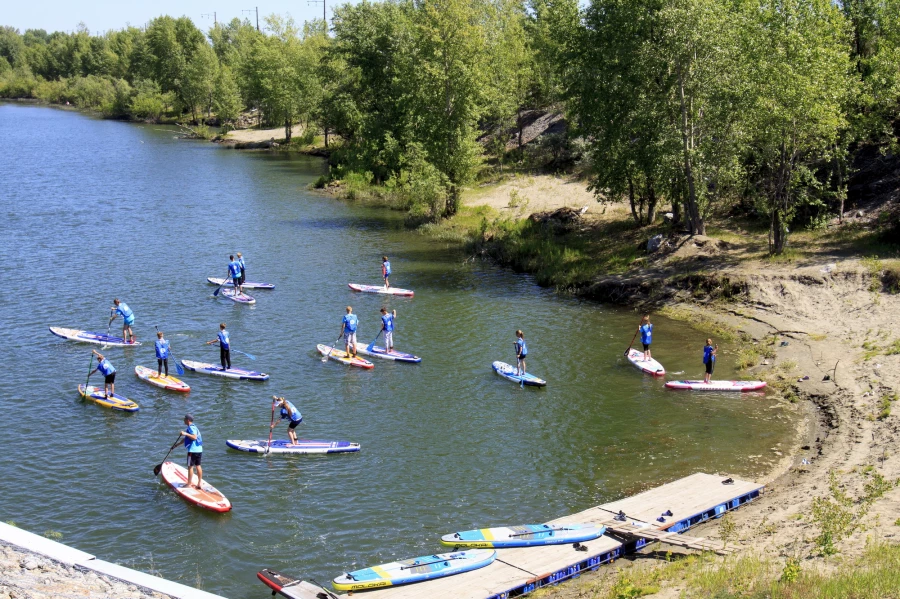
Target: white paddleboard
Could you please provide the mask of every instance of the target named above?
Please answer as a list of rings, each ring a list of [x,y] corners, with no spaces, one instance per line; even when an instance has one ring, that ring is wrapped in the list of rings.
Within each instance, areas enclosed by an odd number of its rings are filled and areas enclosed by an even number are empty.
[[[630,363],[643,372],[655,376],[665,376],[665,369],[659,362],[652,358],[648,360],[644,360],[644,352],[631,347],[626,357]]]
[[[766,382],[762,381],[736,381],[712,380],[708,383],[705,383],[701,380],[683,380],[679,381],[668,381],[665,386],[672,389],[687,389],[701,391],[718,391],[739,392],[754,391],[762,389],[766,387]]]

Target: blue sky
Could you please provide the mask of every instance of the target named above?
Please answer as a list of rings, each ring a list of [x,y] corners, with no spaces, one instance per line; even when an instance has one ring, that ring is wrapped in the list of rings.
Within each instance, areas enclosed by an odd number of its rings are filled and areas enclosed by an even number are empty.
[[[213,24],[212,13],[216,13],[219,21],[228,21],[235,17],[242,18],[248,17],[255,22],[255,14],[241,11],[259,7],[260,23],[263,27],[263,16],[274,13],[285,15],[290,14],[298,23],[321,17],[322,3],[310,4],[305,0],[266,0],[264,4],[257,0],[156,0],[149,2],[94,0],[83,2],[56,0],[9,0],[0,13],[0,25],[12,26],[23,32],[27,29],[44,29],[48,31],[73,31],[82,20],[93,34],[110,29],[120,29],[128,24],[139,26],[160,15],[189,16],[201,30],[206,30]],[[328,0],[327,13],[330,21],[333,7],[339,2]]]

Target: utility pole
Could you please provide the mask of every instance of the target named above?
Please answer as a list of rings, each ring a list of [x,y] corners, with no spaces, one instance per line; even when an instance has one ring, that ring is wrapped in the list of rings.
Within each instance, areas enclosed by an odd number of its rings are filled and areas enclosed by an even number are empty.
[[[258,33],[260,30],[259,26],[258,11],[258,7],[255,7],[255,9],[251,10],[252,9],[242,10],[242,13],[251,13],[255,12],[256,16],[256,26]]]
[[[201,18],[208,18],[209,16],[213,16],[214,20],[214,26],[218,25],[217,24],[217,20],[216,13],[215,11],[212,13],[205,13],[201,14]]]
[[[326,14],[326,0],[308,0],[308,4],[312,4],[323,3],[323,21],[326,34],[328,29]]]

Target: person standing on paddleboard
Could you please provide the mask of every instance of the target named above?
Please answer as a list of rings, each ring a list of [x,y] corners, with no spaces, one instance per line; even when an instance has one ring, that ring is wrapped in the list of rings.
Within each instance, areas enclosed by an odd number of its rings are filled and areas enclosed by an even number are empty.
[[[216,343],[220,344],[220,358],[221,368],[223,371],[231,368],[230,351],[230,343],[229,334],[226,330],[226,324],[221,322],[219,326],[220,330],[217,334],[217,339],[206,342],[208,345]]]
[[[381,310],[382,330],[384,333],[386,353],[391,353],[393,350],[393,332],[395,327],[394,320],[396,317],[396,310],[392,310],[389,315],[386,308],[382,306]]]
[[[523,376],[526,374],[526,359],[528,351],[523,331],[518,329],[515,333],[517,339],[514,344],[517,358],[517,370],[516,374]]]
[[[385,289],[389,289],[389,277],[391,273],[391,266],[387,256],[382,256],[382,271],[384,282]]]
[[[357,341],[356,334],[358,326],[358,317],[352,313],[352,306],[347,306],[345,315],[343,316],[340,335],[344,337],[345,343],[345,350],[348,358],[352,358],[356,356],[356,343]]]
[[[298,440],[294,429],[302,422],[302,415],[298,409],[289,401],[282,397],[273,396],[273,400],[276,408],[280,408],[280,420],[289,420],[288,429],[288,434],[292,444],[297,445]],[[277,423],[273,422],[269,427],[273,430]]]
[[[163,370],[165,370],[165,376],[168,377],[169,342],[164,339],[164,335],[162,331],[158,331],[157,336],[158,338],[155,343],[155,351],[158,364],[158,373],[157,377],[161,379]]]
[[[241,267],[239,262],[235,260],[234,255],[229,256],[230,261],[228,267],[228,272],[233,284],[235,294],[238,295],[242,293]]]
[[[707,338],[704,350],[703,362],[705,365],[705,372],[704,383],[710,383],[711,375],[714,370],[715,363],[718,346],[713,344],[711,338]]]
[[[184,423],[188,428],[179,432],[184,438],[184,445],[187,450],[188,479],[185,486],[190,489],[193,476],[195,471],[197,476],[197,484],[194,486],[199,490],[202,485],[202,466],[201,466],[203,447],[202,446],[202,436],[197,426],[193,424],[193,417],[188,413],[184,418]]]
[[[123,341],[129,344],[128,337],[130,334],[131,339],[130,343],[135,343],[136,340],[132,328],[134,321],[134,316],[133,312],[126,303],[122,302],[117,298],[113,300],[114,306],[110,308],[112,315],[110,319],[110,324],[120,314],[123,318]]]
[[[98,371],[105,376],[104,385],[104,390],[107,398],[114,396],[114,385],[116,370],[108,360],[100,353],[95,350],[91,351],[97,356],[98,362],[97,368],[94,369],[88,376],[88,377]]]
[[[242,287],[246,283],[247,279],[246,278],[246,269],[245,262],[240,251],[235,255],[237,255],[237,261],[240,266],[240,282]]]
[[[650,322],[650,315],[645,315],[642,320],[642,324],[639,326],[638,330],[641,336],[641,341],[643,346],[644,356],[644,360],[646,361],[651,359],[650,345],[652,341],[652,334],[653,326]]]

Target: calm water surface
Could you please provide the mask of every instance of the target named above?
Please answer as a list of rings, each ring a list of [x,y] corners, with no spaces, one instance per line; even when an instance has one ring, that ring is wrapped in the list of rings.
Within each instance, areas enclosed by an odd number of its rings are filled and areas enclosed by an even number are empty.
[[[0,425],[5,445],[0,466],[0,518],[37,533],[57,530],[69,544],[102,557],[237,599],[269,597],[254,572],[268,566],[325,581],[347,570],[435,551],[439,535],[469,527],[544,521],[702,470],[754,477],[766,464],[750,460],[790,436],[793,422],[774,402],[763,397],[666,392],[662,382],[640,374],[620,357],[638,323],[638,314],[555,295],[522,276],[478,262],[403,228],[400,215],[345,204],[306,190],[325,168],[319,159],[226,150],[214,144],[177,140],[172,129],[99,120],[63,110],[0,104],[0,256],[3,266],[0,318],[7,362],[0,399]],[[138,414],[119,414],[79,400],[75,387],[85,380],[91,347],[55,338],[46,327],[59,326],[103,331],[113,297],[124,299],[136,312],[136,333],[144,346],[105,352],[119,372],[116,389],[142,405]],[[218,350],[204,345],[226,321],[234,347],[258,356],[254,362],[235,354],[233,363],[271,373],[267,383],[235,382],[189,373],[183,377],[193,388],[187,396],[152,388],[132,375],[135,364],[154,366],[153,325],[166,331],[176,357],[216,362]],[[204,473],[234,502],[234,511],[221,517],[190,507],[154,478],[152,471],[176,437],[185,411],[192,412],[205,440]],[[347,304],[361,316],[360,342],[375,337],[380,306],[398,310],[397,348],[423,356],[420,366],[377,361],[373,372],[320,363],[314,344],[334,342]],[[305,414],[300,437],[359,441],[358,455],[259,457],[225,450],[227,438],[266,438],[272,394],[287,395]],[[705,332],[657,317],[653,354],[673,373],[699,377]],[[229,252],[243,251],[250,279],[276,283],[275,291],[257,291],[255,307],[214,298],[206,276],[224,276]],[[527,332],[530,370],[550,381],[546,390],[521,389],[490,372],[492,360],[515,361],[512,346],[517,327]],[[352,294],[347,282],[378,283],[382,253],[391,256],[394,284],[416,290],[413,300]],[[726,344],[717,375],[732,375]]]

